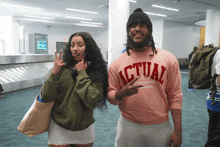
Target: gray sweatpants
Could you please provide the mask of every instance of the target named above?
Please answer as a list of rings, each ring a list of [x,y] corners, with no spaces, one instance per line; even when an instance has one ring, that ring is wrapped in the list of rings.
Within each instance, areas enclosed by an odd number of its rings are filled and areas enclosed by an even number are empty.
[[[146,125],[134,123],[130,121],[129,121],[120,115],[116,130],[115,145],[115,147],[168,147],[168,143],[171,135],[172,135],[173,131],[173,127],[169,119],[168,121],[167,121],[163,123],[159,124]]]

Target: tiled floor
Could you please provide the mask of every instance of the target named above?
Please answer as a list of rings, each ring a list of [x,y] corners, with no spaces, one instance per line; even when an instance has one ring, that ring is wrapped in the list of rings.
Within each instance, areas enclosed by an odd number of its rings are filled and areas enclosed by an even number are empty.
[[[35,97],[40,91],[40,87],[36,87],[34,88],[20,91],[8,94],[2,99],[0,99],[0,147],[47,147],[47,133],[46,133],[30,138],[24,135],[17,131],[17,127],[26,112],[29,108],[33,102]],[[188,80],[188,76],[187,71],[182,71],[181,75],[182,77],[183,108],[182,112],[183,138],[182,147],[203,147],[205,143],[207,138],[208,120],[208,115],[206,107],[206,96],[207,90],[197,90],[189,91],[187,90]],[[93,147],[114,147],[115,130],[120,112],[117,106],[112,105],[108,103],[108,110],[101,111],[97,110],[94,111],[94,116],[96,120],[95,125],[96,136],[96,140]],[[172,119],[172,117],[169,118]]]

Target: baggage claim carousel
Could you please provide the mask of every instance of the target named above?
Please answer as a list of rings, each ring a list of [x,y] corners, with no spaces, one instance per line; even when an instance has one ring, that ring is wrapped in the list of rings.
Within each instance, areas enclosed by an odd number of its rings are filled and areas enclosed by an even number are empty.
[[[23,54],[21,55],[0,55],[0,86],[4,91],[0,92],[2,94],[19,90],[32,87],[39,86],[43,84],[50,72],[53,67],[54,61],[54,55],[50,54]]]

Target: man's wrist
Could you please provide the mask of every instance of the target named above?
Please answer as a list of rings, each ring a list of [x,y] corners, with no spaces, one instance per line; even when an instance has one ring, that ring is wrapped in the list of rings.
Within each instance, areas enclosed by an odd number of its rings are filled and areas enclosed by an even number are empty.
[[[174,127],[174,132],[181,133],[182,133],[182,127]]]
[[[121,89],[120,88],[121,96],[124,97],[123,90]]]
[[[115,94],[115,98],[120,101],[123,101],[121,100],[125,97],[124,96],[122,89],[118,90]]]

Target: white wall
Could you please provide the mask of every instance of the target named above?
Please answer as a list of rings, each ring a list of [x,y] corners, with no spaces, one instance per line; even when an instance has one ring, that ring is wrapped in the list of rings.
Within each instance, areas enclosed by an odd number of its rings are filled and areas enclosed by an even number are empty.
[[[195,26],[184,24],[174,22],[164,21],[163,30],[163,44],[162,48],[174,54],[176,58],[188,58],[189,53],[192,51],[194,46],[200,47],[199,46],[200,32],[200,28],[199,26]]]
[[[23,49],[19,49],[19,38],[21,40],[23,40],[24,38],[24,53],[29,53],[29,33],[36,33],[47,34],[48,36],[48,53],[53,55],[56,49],[56,42],[67,42],[69,38],[70,35],[76,32],[87,32],[92,35],[92,36],[97,43],[100,48],[102,53],[105,54],[107,49],[108,43],[108,33],[107,28],[84,27],[78,26],[49,26],[42,23],[36,24],[29,23],[25,23],[14,21],[12,17],[0,17],[1,22],[5,22],[0,24],[0,34],[1,46],[1,50],[0,54],[20,54],[23,50]],[[22,48],[23,44],[22,44],[20,45]],[[2,48],[3,46],[4,50],[3,52]],[[21,44],[23,41],[20,41]],[[102,56],[105,57],[105,55]]]
[[[54,54],[56,47],[56,42],[67,42],[70,35],[76,32],[84,31],[90,33],[100,48],[104,58],[107,60],[108,42],[108,28],[94,28],[90,27],[68,26],[63,27],[59,26],[53,26],[49,27],[46,25],[40,23],[35,25],[30,23],[24,24],[21,23],[19,24],[13,21],[12,25],[12,29],[7,32],[2,27],[0,31],[2,35],[12,33],[11,38],[6,38],[5,47],[8,51],[5,53],[12,54],[19,54],[19,38],[22,38],[19,33],[16,29],[16,27],[18,31],[20,26],[24,26],[25,42],[25,53],[29,53],[29,46],[28,33],[37,33],[48,34],[48,42],[49,54]],[[194,46],[199,46],[200,30],[200,26],[195,26],[184,24],[174,22],[164,21],[152,21],[153,25],[153,35],[156,48],[161,48],[165,50],[169,51],[174,54],[178,58],[187,58],[189,53],[191,52]],[[124,44],[127,42],[121,42]]]
[[[104,29],[99,29],[96,35],[97,36],[93,38],[96,40],[96,41],[98,45],[101,50],[101,52],[103,56],[104,59],[107,60],[108,43],[108,28],[102,28]]]
[[[163,43],[162,45],[163,41],[163,21],[152,21],[153,28],[153,32],[152,36],[153,34],[154,44],[155,42],[155,47],[158,48],[162,49]]]
[[[31,33],[37,33],[48,34],[48,53],[53,55],[56,49],[56,42],[68,42],[69,36],[74,33],[77,32],[83,32],[81,31],[87,32],[92,36],[97,43],[100,48],[102,48],[100,44],[103,44],[103,38],[101,33],[102,31],[102,29],[98,28],[87,27],[71,26],[67,26],[63,27],[59,26],[48,26],[50,27],[43,25],[24,24],[25,34],[25,48],[26,52],[29,52],[29,45],[28,34]]]

